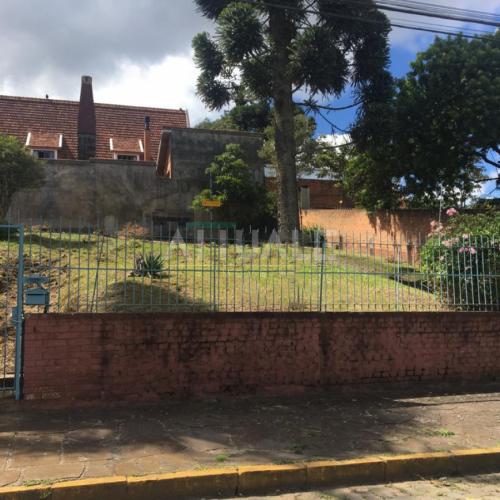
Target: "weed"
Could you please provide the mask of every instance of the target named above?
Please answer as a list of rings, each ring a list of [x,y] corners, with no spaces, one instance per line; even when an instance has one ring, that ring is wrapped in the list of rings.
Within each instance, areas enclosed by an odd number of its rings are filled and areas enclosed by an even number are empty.
[[[439,429],[436,433],[442,437],[450,437],[455,436],[455,433],[452,431],[445,429]]]
[[[215,459],[217,462],[222,463],[226,462],[229,458],[227,455],[223,454],[220,454],[216,456]]]

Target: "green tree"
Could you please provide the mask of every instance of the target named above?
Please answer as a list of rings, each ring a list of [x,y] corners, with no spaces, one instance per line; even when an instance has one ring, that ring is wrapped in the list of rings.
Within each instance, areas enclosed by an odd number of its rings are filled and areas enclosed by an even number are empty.
[[[460,37],[444,39],[439,38],[424,52],[419,54],[407,75],[398,81],[394,98],[386,104],[382,113],[386,122],[383,135],[379,135],[375,145],[362,151],[367,157],[354,159],[346,183],[347,189],[353,191],[357,201],[367,208],[390,208],[402,204],[415,207],[431,207],[439,204],[441,197],[446,205],[463,205],[470,197],[484,175],[482,166],[486,163],[499,169],[498,156],[500,152],[500,31],[494,35],[471,40]],[[380,182],[372,182],[378,178]]]
[[[295,160],[297,176],[304,173],[310,173],[314,168],[315,157],[318,150],[318,143],[314,136],[316,129],[316,124],[315,119],[307,115],[297,108],[294,118],[294,140],[296,151]],[[268,164],[277,169],[279,165],[276,150],[276,144],[275,140],[276,134],[276,125],[274,119],[264,130],[264,143],[258,155]]]
[[[40,162],[34,158],[18,140],[14,137],[0,134],[0,220],[4,221],[15,193],[23,189],[31,189],[39,187],[43,184],[44,177],[44,173]]]
[[[251,132],[261,132],[270,124],[271,116],[271,110],[269,104],[264,101],[251,102],[244,100],[239,100],[234,107],[224,113],[220,118],[213,120],[205,119],[197,125],[197,128],[215,129],[222,130],[235,130]]]
[[[353,84],[362,103],[360,115],[364,125],[358,132],[359,137],[377,115],[370,104],[386,96],[391,79],[386,70],[388,63],[387,38],[390,26],[386,17],[377,10],[373,0],[354,2],[343,0],[280,0],[271,3],[265,0],[244,1],[226,0],[195,0],[202,13],[217,22],[216,37],[212,38],[206,33],[200,33],[193,40],[196,64],[201,70],[197,87],[199,94],[210,108],[219,109],[242,94],[258,99],[272,101],[275,126],[274,136],[278,179],[279,224],[284,238],[290,237],[293,229],[299,227],[297,187],[294,94],[300,91],[306,94],[310,103],[318,97],[329,98],[340,95],[348,85]],[[374,23],[363,22],[368,16]]]
[[[222,205],[217,210],[217,216],[224,219],[237,221],[242,227],[250,225],[257,227],[267,224],[272,225],[274,214],[273,193],[269,193],[263,184],[256,181],[254,172],[245,161],[240,145],[236,144],[229,144],[223,153],[215,157],[213,161],[206,171],[211,178],[213,185],[212,189],[203,189],[193,200],[192,207],[199,210],[203,210],[203,200],[220,200]]]

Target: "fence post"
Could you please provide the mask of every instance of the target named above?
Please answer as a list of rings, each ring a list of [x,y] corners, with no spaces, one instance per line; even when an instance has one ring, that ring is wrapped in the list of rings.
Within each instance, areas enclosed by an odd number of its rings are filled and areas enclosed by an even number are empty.
[[[401,246],[396,243],[397,255],[396,281],[396,311],[400,311],[400,281],[401,271],[400,267],[401,261],[401,256],[400,254],[401,250]]]
[[[23,350],[22,346],[23,338],[23,310],[24,278],[24,225],[18,225],[18,235],[19,239],[18,244],[18,255],[17,298],[17,303],[15,311],[16,339],[15,348],[15,399],[20,400],[22,396],[22,383],[21,379],[22,375],[22,354]]]
[[[323,239],[322,244],[321,263],[320,284],[319,305],[319,311],[322,312],[323,292],[324,268],[325,262],[326,242],[325,239]]]

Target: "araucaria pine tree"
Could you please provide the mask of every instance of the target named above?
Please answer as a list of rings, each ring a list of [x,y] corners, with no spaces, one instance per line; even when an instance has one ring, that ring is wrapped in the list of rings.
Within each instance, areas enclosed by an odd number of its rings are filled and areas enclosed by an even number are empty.
[[[197,87],[198,93],[210,109],[219,109],[243,94],[258,100],[267,100],[273,106],[278,182],[278,205],[280,230],[285,238],[289,238],[292,230],[299,227],[299,222],[294,135],[294,115],[297,104],[306,104],[313,108],[319,99],[331,100],[352,86],[358,108],[358,124],[357,137],[369,144],[370,134],[377,132],[372,119],[377,117],[377,104],[386,97],[391,86],[391,78],[387,71],[388,59],[388,46],[387,41],[390,25],[385,15],[378,11],[373,0],[195,0],[203,15],[215,21],[216,27],[214,38],[205,32],[195,36],[193,43],[196,64],[201,70]],[[301,95],[301,103],[294,100],[296,95]]]

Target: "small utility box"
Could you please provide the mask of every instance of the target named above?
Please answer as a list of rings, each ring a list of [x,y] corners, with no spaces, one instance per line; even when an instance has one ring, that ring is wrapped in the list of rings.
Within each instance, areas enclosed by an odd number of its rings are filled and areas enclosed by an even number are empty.
[[[50,297],[49,290],[43,287],[41,284],[50,281],[46,277],[39,275],[33,275],[25,277],[25,284],[29,284],[36,285],[32,288],[27,288],[25,291],[25,297],[24,304],[28,306],[43,306],[45,312],[49,312],[48,311],[50,304]]]
[[[26,290],[25,299],[25,305],[32,306],[41,306],[48,307],[50,302],[49,299],[49,291],[42,287],[36,287],[38,288],[33,288]]]

